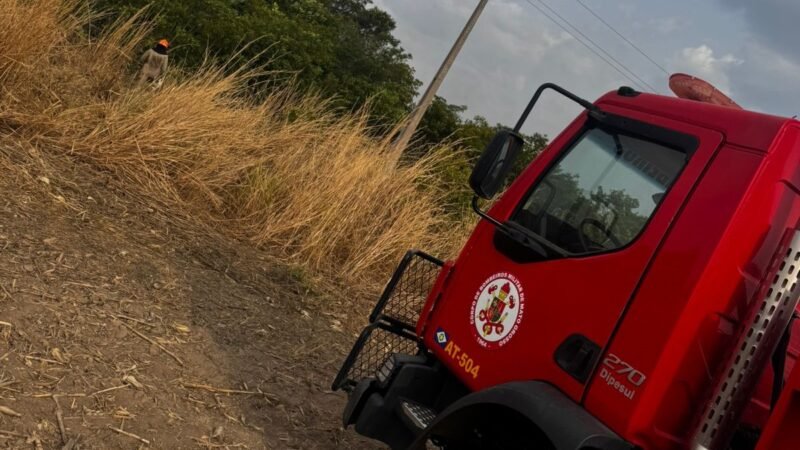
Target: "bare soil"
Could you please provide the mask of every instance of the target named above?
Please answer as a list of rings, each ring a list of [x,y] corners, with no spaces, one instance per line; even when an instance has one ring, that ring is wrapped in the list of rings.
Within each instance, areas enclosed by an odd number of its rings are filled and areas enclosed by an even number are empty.
[[[354,339],[356,318],[366,316],[365,301],[316,291],[300,274],[249,245],[211,233],[191,232],[174,224],[169,211],[146,203],[113,185],[111,176],[96,173],[78,163],[64,163],[57,175],[4,169],[0,184],[0,448],[55,449],[220,448],[289,449],[378,448],[341,427],[340,417],[345,395],[330,392],[330,382]]]

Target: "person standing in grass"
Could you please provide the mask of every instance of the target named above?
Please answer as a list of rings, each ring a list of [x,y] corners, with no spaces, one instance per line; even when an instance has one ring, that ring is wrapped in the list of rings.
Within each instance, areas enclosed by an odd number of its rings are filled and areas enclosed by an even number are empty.
[[[142,56],[140,61],[143,63],[140,74],[139,80],[139,84],[146,82],[159,84],[166,71],[168,63],[168,53],[169,43],[167,39],[162,39],[152,48],[147,50]]]

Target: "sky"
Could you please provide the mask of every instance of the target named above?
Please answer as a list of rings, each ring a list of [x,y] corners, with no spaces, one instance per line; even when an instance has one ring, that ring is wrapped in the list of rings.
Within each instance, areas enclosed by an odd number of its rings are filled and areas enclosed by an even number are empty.
[[[800,0],[489,0],[488,5],[438,93],[451,103],[467,106],[466,116],[482,115],[491,123],[513,125],[536,88],[544,82],[554,82],[591,101],[623,85],[672,96],[667,85],[668,73],[684,72],[706,79],[746,108],[789,117],[800,112]],[[395,35],[410,54],[417,78],[427,85],[479,0],[372,0],[375,5],[391,14],[397,24]],[[524,127],[525,132],[543,132],[553,137],[579,112],[578,108],[552,94],[544,98]],[[626,67],[617,71],[581,44],[576,37],[585,41],[581,33],[603,48],[594,50],[611,62],[617,61]],[[537,6],[556,20],[561,16],[575,28],[560,22],[574,37],[551,21],[532,5]],[[640,53],[592,14],[590,9],[645,54]]]

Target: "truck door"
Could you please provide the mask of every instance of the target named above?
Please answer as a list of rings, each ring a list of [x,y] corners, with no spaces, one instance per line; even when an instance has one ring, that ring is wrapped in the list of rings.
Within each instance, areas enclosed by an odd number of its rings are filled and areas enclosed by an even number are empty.
[[[534,379],[548,381],[578,401],[597,358],[613,332],[648,265],[698,179],[722,141],[721,133],[677,121],[615,106],[599,104],[603,110],[620,116],[614,126],[602,125],[587,117],[576,119],[520,177],[490,211],[490,215],[520,233],[535,234],[544,251],[535,251],[487,222],[482,220],[457,260],[454,271],[426,329],[425,341],[438,357],[473,390],[509,381]]]

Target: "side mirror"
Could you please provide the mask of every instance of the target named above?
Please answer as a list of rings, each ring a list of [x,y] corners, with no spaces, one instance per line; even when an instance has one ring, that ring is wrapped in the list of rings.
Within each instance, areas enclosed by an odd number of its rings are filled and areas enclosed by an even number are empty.
[[[477,162],[470,177],[469,183],[476,195],[485,199],[491,199],[503,187],[503,183],[514,165],[514,161],[524,146],[524,140],[519,133],[509,130],[502,130],[497,133],[488,145]]]

